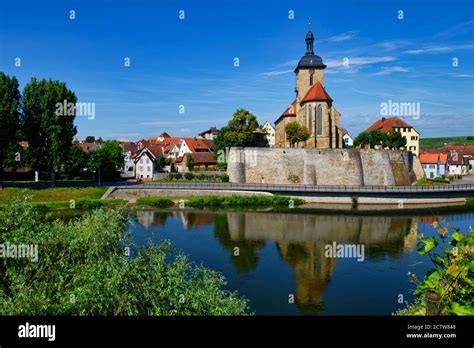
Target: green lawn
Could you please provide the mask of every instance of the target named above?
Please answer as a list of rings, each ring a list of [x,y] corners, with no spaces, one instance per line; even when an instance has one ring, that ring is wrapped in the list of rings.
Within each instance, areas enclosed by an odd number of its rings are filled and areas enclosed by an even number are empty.
[[[468,141],[467,136],[458,136],[456,137],[450,137],[428,138],[420,138],[420,149],[429,149],[442,148],[445,142],[449,145],[474,145],[474,138]]]
[[[416,182],[415,186],[437,186],[446,185],[450,183],[448,182],[442,182],[433,180],[423,179]]]
[[[17,198],[23,195],[28,195],[32,197],[32,203],[67,203],[71,200],[80,201],[99,200],[108,188],[106,187],[86,187],[76,188],[72,188],[54,188],[36,189],[14,188],[5,188],[0,191],[0,205],[2,205],[10,203]]]

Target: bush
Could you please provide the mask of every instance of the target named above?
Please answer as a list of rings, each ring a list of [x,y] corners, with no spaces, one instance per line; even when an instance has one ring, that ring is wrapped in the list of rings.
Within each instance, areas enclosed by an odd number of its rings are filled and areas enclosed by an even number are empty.
[[[397,315],[474,315],[474,308],[473,304],[474,298],[474,254],[472,250],[474,243],[474,232],[471,228],[468,234],[461,233],[459,229],[452,227],[448,230],[449,225],[445,223],[443,228],[437,220],[432,226],[439,232],[436,236],[422,237],[418,243],[418,253],[422,255],[428,254],[434,267],[426,273],[423,279],[419,280],[415,274],[408,273],[412,280],[417,286],[415,292],[416,300],[414,304],[410,304],[404,309],[397,311]],[[441,248],[441,254],[436,252],[439,244]]]
[[[78,201],[75,206],[78,208],[99,208],[104,206],[104,203],[100,201]]]
[[[219,177],[222,183],[223,182],[229,182],[229,176],[226,174],[223,174],[219,175]]]
[[[0,210],[0,243],[39,245],[37,260],[25,258],[6,258],[0,262],[0,315],[98,315],[102,316],[177,315],[249,315],[247,300],[238,297],[237,293],[224,289],[226,282],[221,274],[188,261],[187,257],[173,249],[169,242],[147,247],[134,247],[127,237],[126,229],[128,222],[124,209],[94,210],[80,218],[67,221],[45,219],[30,202],[19,202]],[[126,246],[131,246],[130,257],[124,251]]]
[[[204,174],[197,174],[196,177],[197,180],[206,180],[208,179],[208,175]]]
[[[184,175],[184,178],[187,180],[193,180],[195,176],[194,174],[190,172],[186,172]]]
[[[139,204],[145,204],[160,207],[170,207],[174,205],[174,203],[171,199],[162,197],[142,197],[135,201]]]
[[[197,207],[243,207],[248,206],[252,207],[267,206],[289,206],[291,200],[295,206],[300,205],[305,202],[301,199],[278,196],[197,196],[189,199],[186,203],[188,206]]]
[[[184,179],[183,178],[183,177],[181,173],[177,173],[178,172],[174,173],[170,173],[168,177],[171,179],[178,180]]]

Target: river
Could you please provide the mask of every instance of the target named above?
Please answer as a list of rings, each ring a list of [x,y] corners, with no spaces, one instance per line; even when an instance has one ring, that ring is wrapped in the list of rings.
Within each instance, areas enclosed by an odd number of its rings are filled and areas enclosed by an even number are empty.
[[[158,210],[142,207],[132,220],[129,228],[134,242],[139,244],[156,243],[166,239],[172,241],[177,248],[185,252],[191,260],[223,273],[228,281],[227,289],[235,290],[250,300],[250,305],[257,315],[389,315],[404,306],[403,301],[412,301],[414,284],[410,283],[407,275],[409,271],[421,276],[433,266],[428,257],[419,255],[416,250],[417,233],[422,233],[426,236],[437,233],[431,224],[440,218],[466,232],[474,222],[474,212],[452,213],[436,216],[431,213],[412,215],[398,215],[381,213],[353,214],[349,212],[325,213],[297,209],[279,212],[271,211],[252,211]],[[363,257],[326,257],[327,245],[363,245]]]

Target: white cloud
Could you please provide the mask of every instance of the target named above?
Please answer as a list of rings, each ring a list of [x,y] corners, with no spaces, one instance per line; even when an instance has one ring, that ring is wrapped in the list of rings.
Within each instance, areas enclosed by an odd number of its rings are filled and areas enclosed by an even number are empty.
[[[450,28],[433,36],[433,38],[437,38],[446,37],[467,32],[472,31],[473,27],[474,19],[471,19],[471,20],[461,23]]]
[[[190,120],[178,121],[175,120],[171,121],[148,121],[140,123],[143,125],[156,126],[174,125],[181,124],[181,125],[185,124],[202,123],[215,122],[215,120]]]
[[[354,30],[352,31],[351,31],[343,33],[336,35],[324,40],[320,40],[322,41],[333,42],[341,42],[348,41],[355,37],[359,32],[358,30]]]
[[[273,76],[283,75],[286,74],[291,73],[295,70],[291,69],[287,69],[289,70],[276,70],[265,72],[258,75],[261,76],[266,76],[264,77]]]
[[[335,60],[335,59],[325,61],[325,63],[328,67],[335,68],[341,68],[339,67],[347,68],[355,66],[367,65],[388,62],[396,60],[396,57],[390,56],[384,56],[380,57],[344,57],[340,59]],[[347,58],[348,66],[344,66],[345,58]]]
[[[474,77],[474,74],[457,74],[453,73],[448,75],[451,75],[449,76],[455,77],[470,78]]]
[[[390,67],[386,67],[381,69],[377,72],[371,75],[376,76],[380,76],[389,75],[393,73],[404,73],[409,72],[409,70],[403,67],[399,66],[394,66]]]
[[[191,133],[192,131],[192,129],[188,128],[181,128],[180,131],[182,133]]]
[[[442,46],[429,46],[418,49],[407,50],[402,53],[414,55],[425,54],[437,54],[449,52],[457,50],[468,49],[474,48],[474,44],[462,44],[464,45]]]

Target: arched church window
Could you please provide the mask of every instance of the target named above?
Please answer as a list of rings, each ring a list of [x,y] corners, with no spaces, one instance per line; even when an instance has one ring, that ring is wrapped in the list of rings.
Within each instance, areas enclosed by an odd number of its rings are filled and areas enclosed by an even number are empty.
[[[318,105],[317,110],[317,133],[318,135],[322,135],[322,124],[323,120],[322,113],[322,109],[321,105]]]
[[[309,104],[307,105],[308,115],[308,122],[307,127],[311,136],[312,133],[312,127],[313,121],[312,108],[311,104]]]

